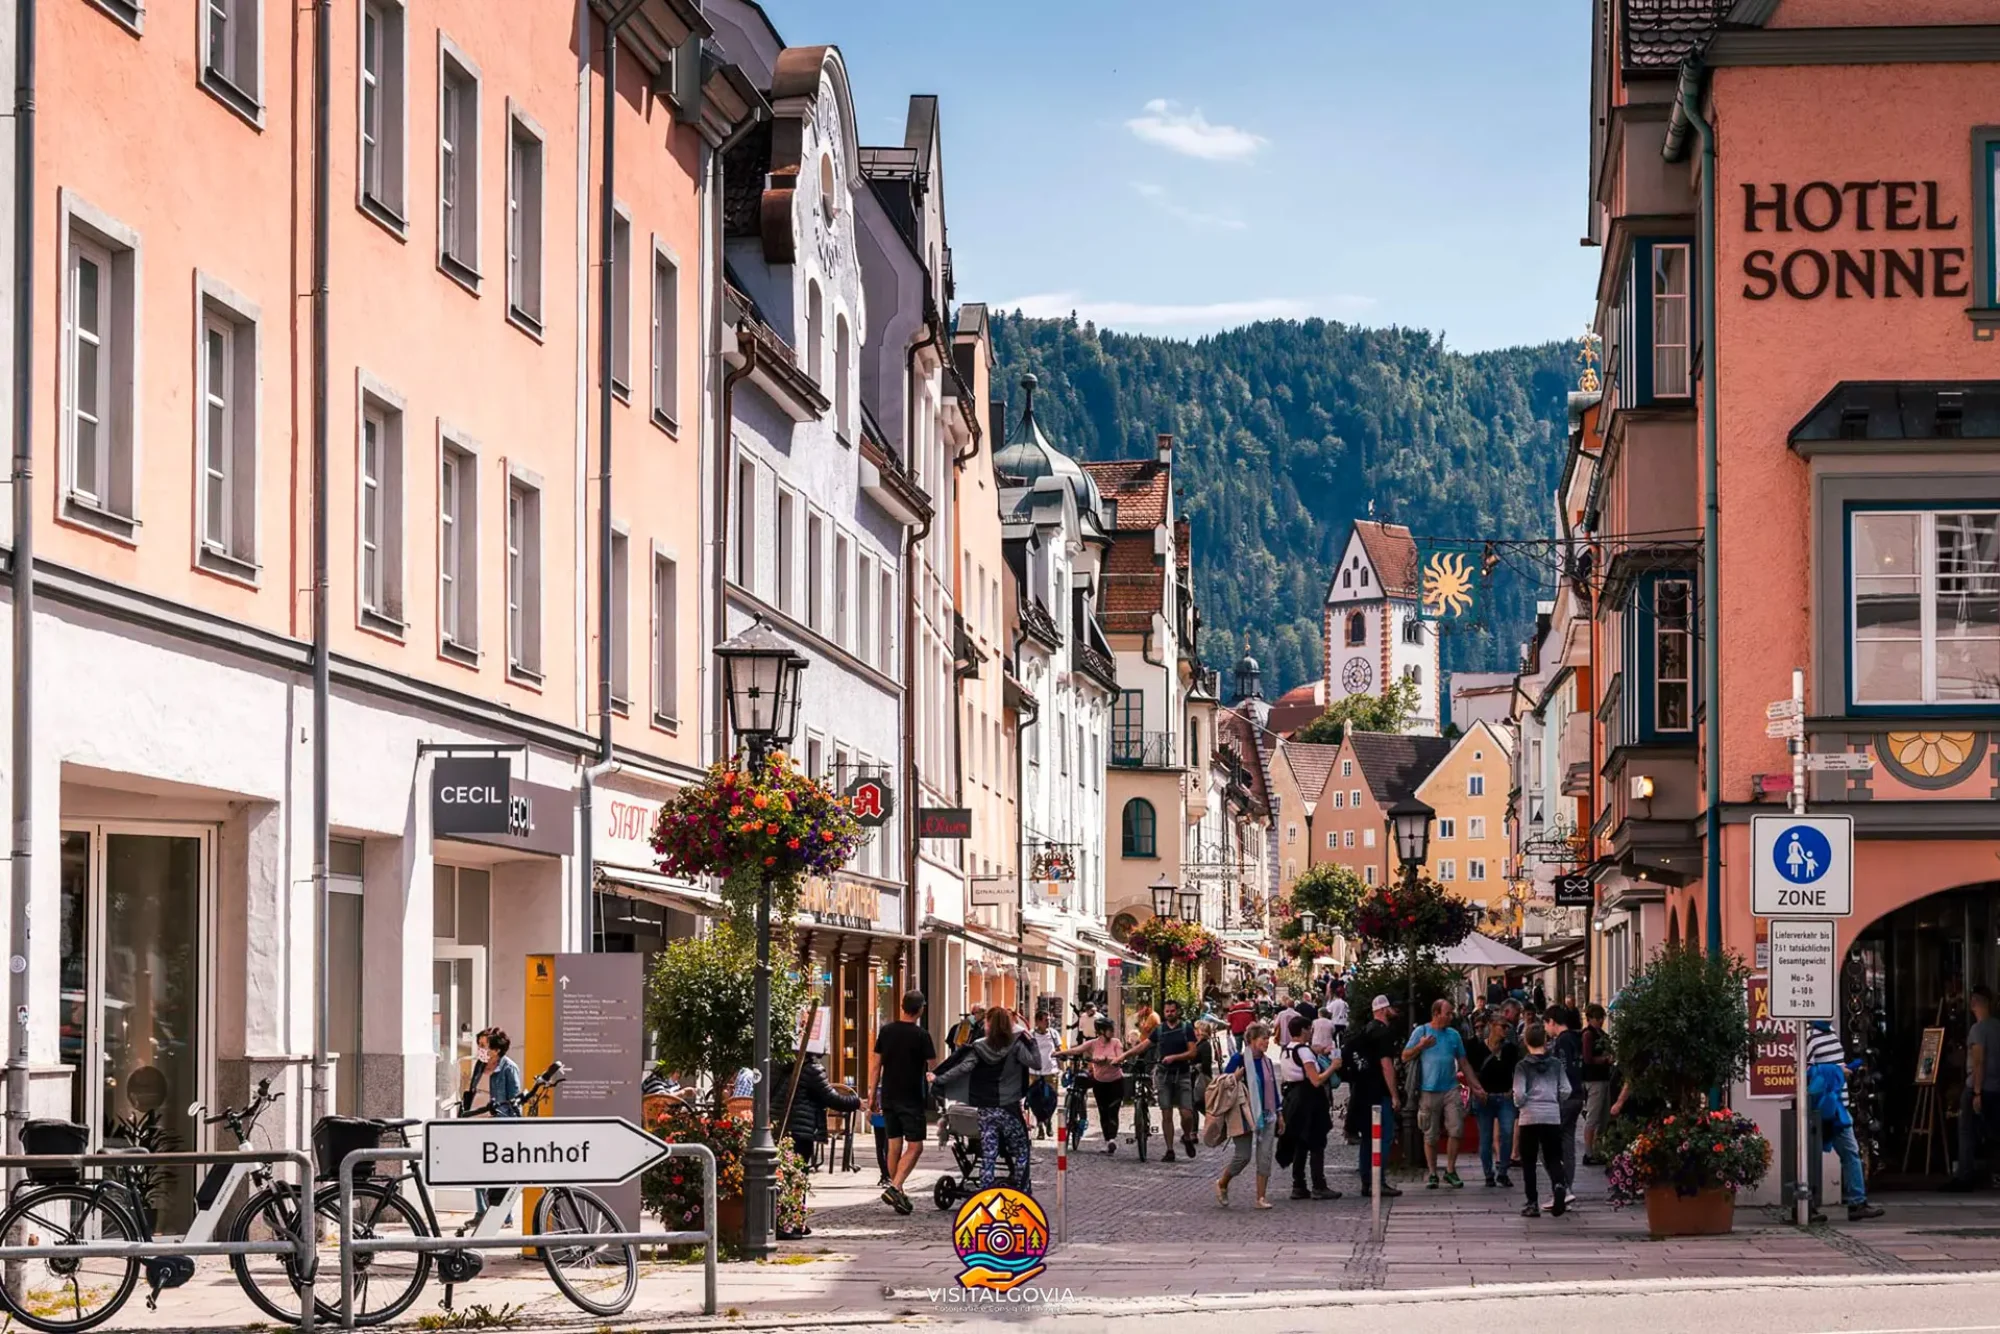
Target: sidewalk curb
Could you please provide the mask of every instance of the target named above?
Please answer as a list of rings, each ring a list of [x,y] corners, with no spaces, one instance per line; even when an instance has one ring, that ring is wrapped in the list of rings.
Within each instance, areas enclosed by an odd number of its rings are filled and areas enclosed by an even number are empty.
[[[1367,1307],[1578,1296],[1631,1295],[1692,1292],[1916,1286],[2000,1286],[2000,1270],[1962,1272],[1637,1279],[1517,1283],[1395,1290],[1293,1289],[1183,1297],[1087,1298],[1045,1308],[1048,1318],[1088,1315],[1112,1317],[1203,1312],[1225,1313],[1326,1306]],[[898,1302],[927,1302],[926,1289],[896,1289],[889,1296]]]

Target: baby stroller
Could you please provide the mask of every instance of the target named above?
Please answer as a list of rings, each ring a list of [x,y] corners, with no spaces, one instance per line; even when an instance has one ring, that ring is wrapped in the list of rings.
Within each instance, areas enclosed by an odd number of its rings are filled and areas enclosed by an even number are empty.
[[[959,1175],[941,1174],[934,1185],[933,1199],[937,1210],[948,1211],[977,1192],[973,1184],[983,1172],[978,1108],[965,1103],[948,1103],[940,1124],[940,1139],[949,1149],[958,1167]],[[1010,1185],[1019,1178],[1012,1155],[1003,1143],[996,1164]]]

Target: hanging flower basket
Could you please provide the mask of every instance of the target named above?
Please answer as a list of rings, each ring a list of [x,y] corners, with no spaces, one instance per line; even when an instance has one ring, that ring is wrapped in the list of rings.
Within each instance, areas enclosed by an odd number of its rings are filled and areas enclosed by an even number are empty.
[[[769,757],[759,772],[747,769],[734,757],[711,766],[702,782],[686,787],[663,806],[652,838],[662,874],[689,879],[713,876],[738,887],[769,877],[781,919],[787,920],[795,909],[798,881],[806,875],[828,875],[847,865],[864,835],[848,801],[797,767],[780,752]]]
[[[1371,945],[1404,950],[1444,949],[1457,944],[1475,929],[1480,910],[1430,879],[1420,879],[1412,886],[1393,884],[1379,888],[1360,903],[1353,914],[1353,934]]]
[[[1222,954],[1222,941],[1198,923],[1168,918],[1155,917],[1132,928],[1126,943],[1132,948],[1157,958],[1163,955],[1173,961],[1192,964],[1219,958]]]

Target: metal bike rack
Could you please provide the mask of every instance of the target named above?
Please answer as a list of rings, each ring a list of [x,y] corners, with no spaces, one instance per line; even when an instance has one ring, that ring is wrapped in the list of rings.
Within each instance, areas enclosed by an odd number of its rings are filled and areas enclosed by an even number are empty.
[[[26,1246],[0,1245],[0,1263],[48,1257],[82,1258],[99,1257],[146,1259],[173,1256],[203,1256],[265,1254],[292,1254],[300,1282],[302,1334],[312,1334],[315,1327],[316,1231],[312,1206],[313,1160],[300,1150],[237,1150],[212,1152],[103,1152],[72,1155],[0,1155],[0,1169],[69,1166],[81,1173],[84,1167],[121,1167],[193,1165],[245,1162],[295,1165],[299,1169],[300,1211],[292,1241],[251,1242],[213,1241],[195,1243],[167,1240],[124,1242],[93,1242],[71,1246]],[[125,1203],[115,1192],[107,1196],[122,1208]]]
[[[351,1223],[355,1181],[353,1168],[364,1162],[416,1162],[423,1158],[422,1150],[402,1147],[358,1148],[344,1157],[339,1170],[340,1270],[340,1316],[342,1329],[355,1328],[352,1309],[354,1255],[389,1251],[432,1252],[491,1249],[519,1249],[536,1246],[539,1234],[499,1235],[488,1237],[410,1237],[354,1239]],[[561,1233],[560,1245],[619,1246],[651,1246],[697,1244],[704,1245],[704,1316],[717,1313],[716,1168],[714,1153],[704,1144],[671,1144],[666,1157],[697,1158],[704,1166],[704,1230],[688,1232]],[[556,1243],[545,1240],[538,1244],[548,1246]]]

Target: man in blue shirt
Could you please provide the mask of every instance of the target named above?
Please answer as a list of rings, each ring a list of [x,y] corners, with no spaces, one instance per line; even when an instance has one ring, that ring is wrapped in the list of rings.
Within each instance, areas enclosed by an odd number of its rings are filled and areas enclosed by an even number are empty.
[[[1455,1189],[1464,1186],[1455,1169],[1463,1135],[1465,1112],[1457,1079],[1462,1072],[1469,1097],[1484,1097],[1477,1075],[1466,1054],[1462,1038],[1453,1024],[1453,1006],[1450,1000],[1438,999],[1432,1006],[1430,1023],[1414,1029],[1402,1053],[1406,1061],[1414,1057],[1419,1062],[1420,1090],[1417,1119],[1428,1170],[1428,1189],[1438,1189],[1440,1182],[1437,1160],[1440,1136],[1446,1143],[1446,1163],[1442,1183]]]

